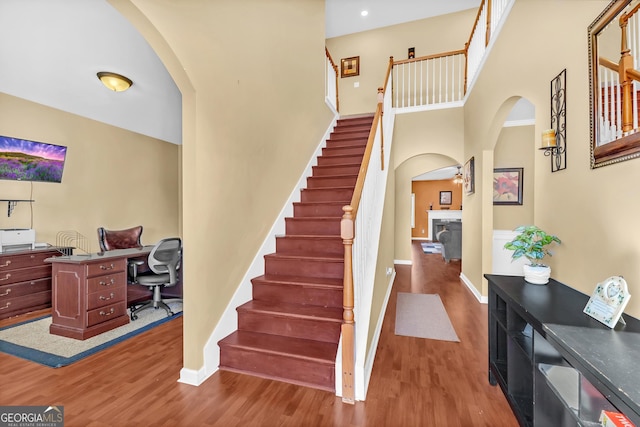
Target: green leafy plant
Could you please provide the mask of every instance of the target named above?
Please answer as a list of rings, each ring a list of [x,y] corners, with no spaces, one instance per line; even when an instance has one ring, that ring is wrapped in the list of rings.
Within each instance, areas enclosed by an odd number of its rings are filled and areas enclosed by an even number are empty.
[[[550,251],[546,247],[554,242],[560,244],[561,240],[556,236],[547,233],[535,225],[519,226],[514,231],[521,233],[511,241],[506,243],[503,247],[509,250],[513,250],[512,261],[523,256],[527,258],[532,266],[544,265],[539,262],[547,255],[552,256]]]

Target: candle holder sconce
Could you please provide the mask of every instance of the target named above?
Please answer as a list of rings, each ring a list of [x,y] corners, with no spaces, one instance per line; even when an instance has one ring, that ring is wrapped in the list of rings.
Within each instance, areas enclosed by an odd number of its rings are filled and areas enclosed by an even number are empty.
[[[539,150],[544,150],[544,156],[550,156],[551,164],[551,171],[554,172],[561,170],[566,169],[566,68],[551,81],[551,129],[545,130],[542,134],[542,145]]]

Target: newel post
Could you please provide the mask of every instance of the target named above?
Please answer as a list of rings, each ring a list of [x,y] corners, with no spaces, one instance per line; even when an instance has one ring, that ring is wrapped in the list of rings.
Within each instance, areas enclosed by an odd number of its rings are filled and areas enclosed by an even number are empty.
[[[352,256],[352,250],[354,235],[354,222],[352,214],[353,208],[348,205],[343,207],[344,213],[341,222],[341,237],[343,241],[344,249],[344,268],[343,311],[343,320],[341,328],[342,336],[342,401],[346,403],[355,403],[354,381],[354,360],[355,356],[354,341],[354,300],[353,279]]]

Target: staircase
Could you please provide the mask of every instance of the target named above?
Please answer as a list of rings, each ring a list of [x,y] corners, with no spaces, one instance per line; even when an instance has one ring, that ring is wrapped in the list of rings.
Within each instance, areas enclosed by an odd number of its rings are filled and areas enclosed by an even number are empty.
[[[285,235],[276,237],[276,252],[265,256],[265,274],[252,279],[253,299],[238,307],[238,330],[218,342],[220,353],[220,369],[252,375],[335,392],[335,362],[342,321],[342,293],[344,269],[344,249],[340,235],[340,223],[343,212],[342,207],[350,203],[373,120],[373,115],[339,119],[305,187],[301,192],[301,201],[293,204],[294,216],[286,219]]]

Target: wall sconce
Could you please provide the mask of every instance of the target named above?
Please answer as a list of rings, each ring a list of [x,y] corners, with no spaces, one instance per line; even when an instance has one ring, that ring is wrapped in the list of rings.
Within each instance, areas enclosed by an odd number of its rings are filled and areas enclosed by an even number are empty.
[[[563,156],[566,152],[565,147],[558,143],[559,141],[556,135],[556,131],[553,129],[546,130],[542,132],[542,144],[539,149],[544,151],[544,156],[551,156],[552,162],[552,173],[560,169],[563,163]]]
[[[98,72],[97,76],[106,88],[116,92],[120,92],[125,91],[131,87],[133,83],[130,79],[124,76],[115,73],[107,72]]]
[[[551,81],[551,129],[545,130],[542,134],[542,144],[540,149],[544,151],[544,155],[551,157],[551,171],[555,172],[566,168],[566,72],[566,68]]]

